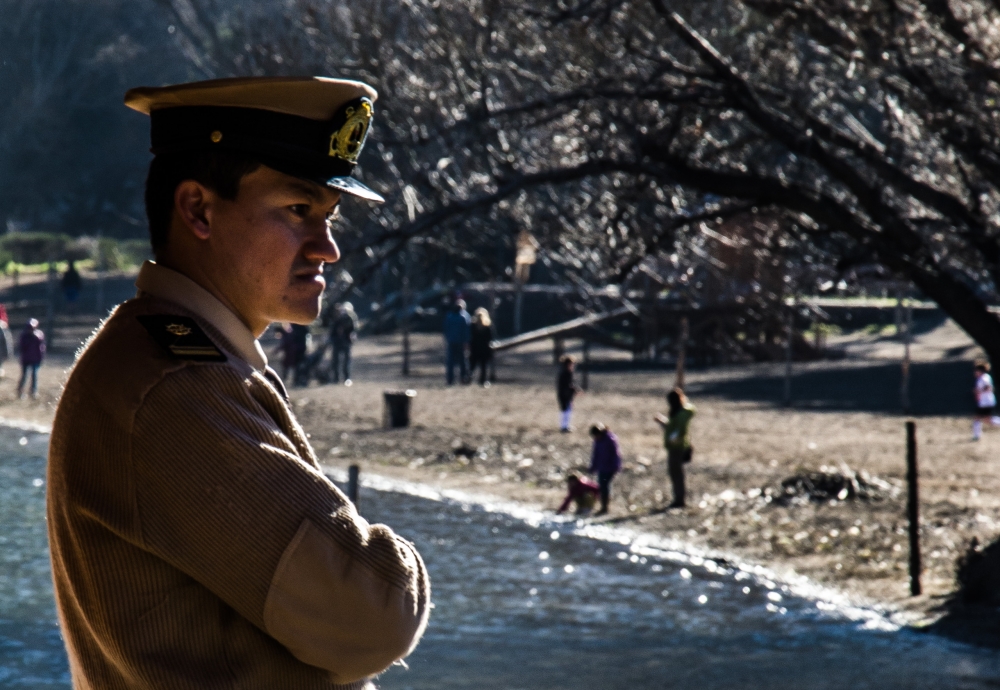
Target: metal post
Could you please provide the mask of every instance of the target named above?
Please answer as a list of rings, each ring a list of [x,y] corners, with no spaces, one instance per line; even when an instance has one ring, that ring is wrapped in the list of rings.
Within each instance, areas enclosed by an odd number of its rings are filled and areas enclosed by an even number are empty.
[[[410,283],[409,279],[410,261],[410,249],[408,246],[404,258],[404,272],[402,280],[402,313],[403,317],[402,328],[403,343],[402,362],[402,376],[410,376]]]
[[[589,340],[584,339],[582,347],[583,354],[582,389],[585,391],[589,389],[589,379],[590,357],[590,345]]]
[[[784,406],[790,406],[792,399],[792,369],[793,353],[794,321],[795,309],[794,304],[788,312],[786,330],[786,355],[784,385]]]
[[[553,364],[559,364],[560,361],[565,352],[564,340],[558,336],[553,339]]]
[[[360,472],[358,464],[351,464],[348,469],[348,475],[347,494],[357,510],[358,504],[359,472]]]
[[[402,373],[403,376],[409,376],[410,372],[410,351],[409,328],[408,322],[405,324],[403,334],[403,350]]]
[[[687,316],[683,316],[680,322],[680,330],[677,349],[677,362],[676,366],[674,387],[683,390],[685,385],[685,369],[686,347],[687,341],[689,337],[689,324]]]
[[[516,284],[514,311],[514,335],[518,335],[521,333],[522,325],[523,283],[517,278],[515,278]]]
[[[911,595],[916,596],[922,593],[920,580],[921,570],[921,561],[919,537],[918,484],[917,457],[916,426],[914,421],[906,421],[907,457],[907,484],[908,488],[907,501],[907,513],[909,525],[909,542],[910,552],[909,559],[910,589]]]
[[[96,245],[97,253],[95,262],[96,288],[95,293],[96,310],[99,315],[103,315],[104,295],[104,265],[103,254],[101,246],[102,230],[98,229],[96,237],[97,241]]]
[[[55,318],[56,286],[58,275],[54,259],[50,249],[49,260],[47,270],[47,301],[45,321],[45,332],[47,337],[48,347],[52,347],[55,337]]]
[[[489,303],[489,310],[494,324],[494,328],[497,328],[498,320],[499,308],[501,301],[496,295],[499,280],[495,278],[490,284]],[[496,382],[496,367],[497,353],[492,351],[489,360],[489,365],[488,380],[491,384]],[[498,331],[494,331],[495,336]]]
[[[909,414],[910,410],[910,396],[909,391],[910,375],[912,331],[912,305],[907,304],[904,314],[903,325],[904,329],[904,353],[901,365],[901,407],[904,414]]]
[[[644,276],[644,288],[643,293],[645,310],[642,315],[643,331],[643,340],[644,358],[651,361],[654,357],[654,346],[656,338],[655,329],[655,296],[651,286],[652,282],[648,272]]]

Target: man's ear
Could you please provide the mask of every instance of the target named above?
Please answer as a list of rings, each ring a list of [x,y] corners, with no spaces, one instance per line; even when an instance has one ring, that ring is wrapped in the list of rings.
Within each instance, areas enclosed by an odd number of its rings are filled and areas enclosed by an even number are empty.
[[[184,180],[176,187],[174,198],[174,212],[183,225],[187,227],[198,239],[207,240],[211,233],[211,218],[217,196],[212,190],[193,180]]]

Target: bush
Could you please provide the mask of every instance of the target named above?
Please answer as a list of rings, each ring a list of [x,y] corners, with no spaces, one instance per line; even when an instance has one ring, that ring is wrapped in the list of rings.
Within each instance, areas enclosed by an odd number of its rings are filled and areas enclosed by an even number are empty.
[[[110,238],[102,238],[97,241],[96,252],[92,254],[96,270],[125,270],[139,265],[144,261],[152,257],[148,240],[117,240]]]
[[[0,250],[9,254],[13,261],[23,264],[39,264],[64,259],[67,247],[72,241],[68,235],[56,233],[42,232],[14,232],[0,237]]]

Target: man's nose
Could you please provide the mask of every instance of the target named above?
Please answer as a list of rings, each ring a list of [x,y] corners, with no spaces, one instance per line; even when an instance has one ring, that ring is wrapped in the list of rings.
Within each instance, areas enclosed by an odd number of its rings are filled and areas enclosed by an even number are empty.
[[[338,247],[328,226],[323,228],[325,229],[320,233],[307,245],[305,254],[308,259],[315,261],[320,261],[328,263],[333,263],[339,260],[341,255]]]

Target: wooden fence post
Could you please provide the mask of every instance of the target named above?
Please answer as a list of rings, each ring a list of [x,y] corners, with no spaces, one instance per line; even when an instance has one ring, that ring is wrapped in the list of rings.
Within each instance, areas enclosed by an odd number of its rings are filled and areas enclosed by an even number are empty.
[[[685,386],[685,372],[686,346],[689,335],[689,322],[687,316],[682,316],[680,323],[676,359],[677,357],[674,387],[683,390]]]
[[[347,491],[348,497],[354,505],[357,510],[358,508],[359,471],[359,466],[356,464],[351,464],[348,469],[348,478]]]
[[[918,483],[917,458],[916,426],[914,421],[906,421],[907,450],[907,514],[909,525],[909,545],[910,549],[909,560],[910,586],[911,595],[916,596],[921,594],[921,561],[919,536]]]

